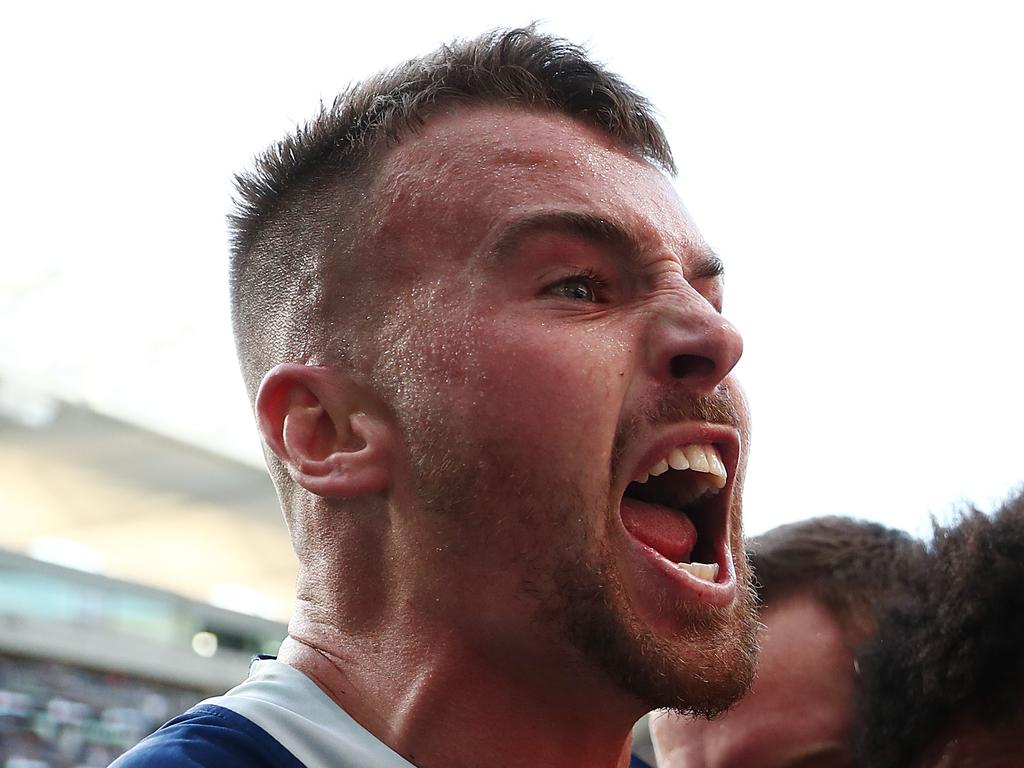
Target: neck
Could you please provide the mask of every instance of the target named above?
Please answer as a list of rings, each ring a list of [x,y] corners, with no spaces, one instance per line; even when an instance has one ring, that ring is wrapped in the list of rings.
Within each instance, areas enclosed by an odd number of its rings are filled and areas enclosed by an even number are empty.
[[[468,648],[455,631],[429,632],[391,623],[384,632],[354,634],[312,617],[300,608],[278,658],[303,672],[368,731],[419,768],[468,768],[485,764],[507,768],[624,768],[629,760],[631,725],[641,711],[635,700],[624,704],[622,694],[606,685],[587,685],[593,674],[583,675],[562,663],[545,670],[507,658],[497,664]]]

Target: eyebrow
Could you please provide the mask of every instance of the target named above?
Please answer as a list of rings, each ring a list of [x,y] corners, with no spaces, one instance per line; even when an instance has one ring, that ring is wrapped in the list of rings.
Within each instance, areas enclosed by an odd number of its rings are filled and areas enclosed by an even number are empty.
[[[638,254],[648,250],[647,245],[629,229],[608,218],[593,214],[573,211],[557,210],[531,214],[508,224],[498,237],[490,250],[492,255],[499,259],[506,257],[528,236],[546,232],[564,233],[629,254]],[[694,249],[688,249],[688,257],[685,269],[687,281],[718,278],[724,275],[725,267],[721,258],[707,246],[702,245]]]

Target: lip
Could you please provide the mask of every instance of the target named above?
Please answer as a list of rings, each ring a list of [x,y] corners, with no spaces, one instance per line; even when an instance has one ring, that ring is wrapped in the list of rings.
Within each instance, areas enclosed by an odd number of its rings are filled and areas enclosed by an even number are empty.
[[[735,428],[725,425],[705,423],[679,424],[658,432],[654,439],[641,441],[646,446],[632,458],[628,453],[622,464],[623,473],[616,483],[615,491],[619,500],[619,524],[621,532],[631,546],[631,554],[646,571],[654,571],[657,579],[667,579],[671,584],[670,588],[679,590],[693,599],[711,606],[724,607],[732,603],[737,591],[734,564],[730,541],[732,500],[735,483],[735,473],[740,453],[740,434]],[[713,549],[719,569],[718,579],[713,583],[702,580],[681,569],[656,550],[638,540],[626,530],[621,518],[621,507],[627,485],[664,457],[675,447],[688,444],[714,444],[728,473],[726,485],[709,503],[715,527]]]

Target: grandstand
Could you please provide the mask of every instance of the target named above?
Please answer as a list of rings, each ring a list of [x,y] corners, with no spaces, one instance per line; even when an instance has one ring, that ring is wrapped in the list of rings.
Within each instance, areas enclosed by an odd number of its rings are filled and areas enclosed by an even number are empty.
[[[207,696],[221,692],[242,681],[254,653],[274,653],[287,630],[283,623],[237,613],[163,591],[43,562],[8,552],[0,552],[0,758],[5,768],[70,768],[108,765],[111,760],[171,716]]]
[[[285,634],[295,567],[276,499],[265,472],[165,438],[76,406],[58,403],[42,417],[25,420],[0,416],[0,627],[0,767],[5,768],[81,768],[105,765],[161,723],[204,697],[220,693],[243,680],[252,654],[275,653]]]

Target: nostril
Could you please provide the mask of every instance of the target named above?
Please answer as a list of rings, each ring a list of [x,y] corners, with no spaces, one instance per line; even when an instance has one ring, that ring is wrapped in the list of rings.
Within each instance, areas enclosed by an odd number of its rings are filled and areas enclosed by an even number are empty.
[[[670,371],[673,378],[681,379],[702,377],[713,372],[715,368],[715,362],[704,356],[683,354],[674,356],[670,362]]]

